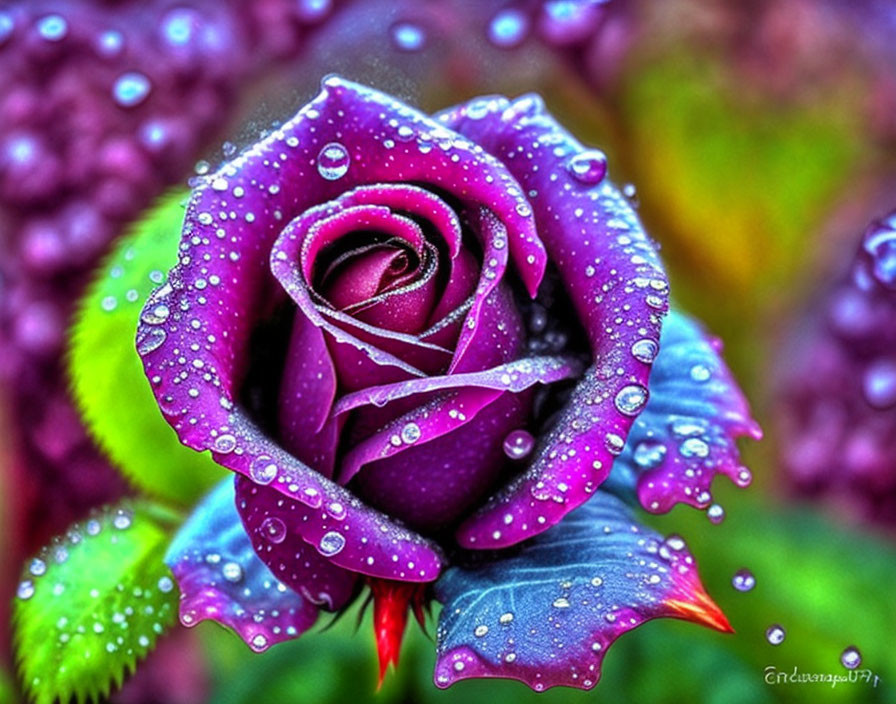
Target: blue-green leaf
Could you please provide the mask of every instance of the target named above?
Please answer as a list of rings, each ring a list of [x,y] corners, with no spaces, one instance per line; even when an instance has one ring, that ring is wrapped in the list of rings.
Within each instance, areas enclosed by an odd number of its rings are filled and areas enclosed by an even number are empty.
[[[120,685],[127,672],[150,651],[159,636],[173,623],[177,597],[174,582],[162,559],[169,536],[148,508],[123,504],[73,526],[64,537],[57,538],[26,565],[14,604],[16,657],[24,687],[36,704],[48,704],[53,701],[92,700],[107,695],[112,685]]]
[[[191,504],[207,491],[225,472],[206,454],[200,454],[181,445],[175,433],[161,415],[136,351],[134,342],[140,310],[148,294],[162,282],[177,256],[185,193],[176,192],[164,197],[117,245],[86,292],[76,315],[70,343],[68,365],[73,393],[93,437],[114,463],[133,484],[150,495],[184,504]]]

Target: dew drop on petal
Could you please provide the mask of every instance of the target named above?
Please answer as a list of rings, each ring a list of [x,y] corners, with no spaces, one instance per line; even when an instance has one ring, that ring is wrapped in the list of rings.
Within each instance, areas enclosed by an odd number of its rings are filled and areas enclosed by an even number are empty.
[[[43,39],[54,42],[60,41],[66,37],[68,33],[68,23],[66,19],[60,15],[56,14],[50,14],[40,19],[37,24],[37,28],[38,32]]]
[[[896,360],[884,358],[873,361],[867,368],[863,376],[863,391],[865,398],[870,405],[879,409],[884,409],[896,404]]]
[[[735,589],[742,592],[746,592],[751,590],[755,587],[756,581],[752,572],[746,568],[742,568],[735,573],[732,579],[732,584]]]
[[[326,180],[337,180],[343,177],[347,173],[350,162],[350,156],[345,146],[337,142],[332,142],[325,145],[321,150],[317,159],[317,169],[319,174]]]
[[[243,570],[239,563],[232,561],[228,561],[223,564],[221,568],[221,573],[225,580],[232,583],[236,583],[242,580],[244,575]]]
[[[509,432],[503,443],[504,454],[511,459],[516,460],[525,459],[532,451],[535,444],[535,440],[532,434],[525,430],[520,429]]]
[[[227,454],[233,451],[236,447],[236,440],[234,436],[230,434],[222,434],[217,437],[213,443],[213,447],[215,451],[223,454]]]
[[[284,521],[276,517],[267,517],[262,523],[260,527],[262,535],[271,542],[277,544],[281,543],[286,539],[287,529]]]
[[[766,631],[766,638],[769,643],[776,646],[780,644],[785,640],[786,632],[782,626],[778,624],[772,624]]]
[[[620,413],[631,416],[637,415],[644,406],[647,400],[647,390],[642,386],[634,384],[623,387],[617,394],[615,398],[615,406]]]
[[[319,549],[324,556],[333,556],[339,553],[345,547],[345,539],[343,535],[335,531],[329,531],[320,538]]]
[[[593,185],[598,183],[604,178],[607,168],[607,162],[605,154],[598,150],[587,150],[574,155],[567,163],[567,168],[569,172],[576,181],[588,185]]]
[[[145,355],[159,348],[165,341],[167,337],[166,331],[161,328],[152,328],[148,330],[141,331],[137,345],[138,354]]]
[[[46,563],[39,558],[34,558],[31,562],[29,566],[29,570],[30,574],[36,577],[42,576],[46,571]]]
[[[650,364],[654,361],[658,352],[658,344],[653,340],[645,338],[637,341],[632,345],[631,350],[633,356],[639,361]]]
[[[278,468],[270,456],[262,455],[254,459],[250,466],[250,476],[255,483],[263,485],[269,484],[273,481],[277,474]]]
[[[849,646],[841,653],[840,660],[841,664],[846,668],[850,670],[856,669],[862,663],[862,657],[860,651],[854,646]]]
[[[401,440],[407,444],[412,444],[418,441],[421,436],[421,431],[419,425],[413,422],[409,422],[401,429]]]
[[[662,463],[667,451],[665,444],[659,441],[648,439],[638,443],[634,450],[633,457],[635,464],[642,469],[653,469]]]

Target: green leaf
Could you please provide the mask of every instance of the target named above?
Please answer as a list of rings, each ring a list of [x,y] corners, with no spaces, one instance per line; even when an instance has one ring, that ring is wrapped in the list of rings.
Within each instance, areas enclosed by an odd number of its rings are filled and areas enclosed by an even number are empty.
[[[186,505],[194,503],[224,475],[224,471],[206,453],[200,454],[180,444],[176,434],[162,417],[135,349],[135,337],[139,313],[148,294],[165,280],[166,273],[177,257],[185,193],[175,192],[162,198],[132,230],[120,240],[84,296],[76,315],[69,347],[68,368],[73,394],[92,435],[111,460],[135,486],[153,496]]]
[[[56,700],[94,700],[108,694],[112,685],[119,686],[125,676],[151,649],[159,636],[173,623],[178,594],[163,557],[169,537],[164,529],[151,518],[147,507],[124,504],[108,509],[71,528],[65,537],[57,538],[26,566],[14,603],[14,616],[16,655],[24,688],[36,704],[48,704]]]

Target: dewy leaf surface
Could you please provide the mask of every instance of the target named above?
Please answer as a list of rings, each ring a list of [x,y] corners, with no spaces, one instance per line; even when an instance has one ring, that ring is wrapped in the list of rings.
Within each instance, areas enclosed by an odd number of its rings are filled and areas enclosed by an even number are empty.
[[[169,268],[177,256],[186,193],[174,192],[164,198],[119,242],[84,295],[75,318],[69,351],[68,365],[73,393],[91,434],[113,462],[135,486],[151,495],[183,504],[192,504],[225,473],[207,456],[183,447],[159,411],[134,346],[134,338],[142,305],[150,292],[164,281]]]
[[[56,700],[96,700],[107,695],[113,685],[120,685],[125,675],[151,650],[160,634],[173,622],[177,593],[174,582],[162,559],[168,535],[145,508],[121,505],[73,526],[64,537],[57,538],[26,566],[14,604],[15,641],[21,679],[36,704],[48,704]]]

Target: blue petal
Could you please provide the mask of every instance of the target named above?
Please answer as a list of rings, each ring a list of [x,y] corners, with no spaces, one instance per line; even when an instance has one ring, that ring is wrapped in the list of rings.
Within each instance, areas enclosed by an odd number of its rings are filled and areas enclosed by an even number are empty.
[[[690,619],[726,631],[731,627],[700,585],[694,560],[680,537],[664,538],[632,521],[631,512],[618,497],[598,491],[586,504],[520,549],[477,556],[486,562],[469,568],[451,567],[435,585],[436,596],[443,604],[437,635],[438,658],[434,675],[437,686],[446,687],[459,680],[474,677],[503,677],[521,680],[537,691],[558,685],[589,689],[598,682],[603,654],[619,635],[650,619],[665,616]]]
[[[319,612],[314,605],[283,585],[257,556],[236,510],[233,478],[227,478],[206,496],[177,534],[166,555],[165,561],[175,575],[181,592],[180,621],[188,627],[208,618],[230,627],[254,650],[263,651],[275,643],[294,638],[312,626]]]
[[[706,509],[711,503],[711,484],[716,474],[725,474],[741,487],[751,482],[751,472],[741,465],[736,439],[744,434],[759,440],[762,431],[751,417],[746,400],[719,354],[721,343],[709,337],[696,322],[681,313],[670,312],[662,328],[659,353],[653,365],[649,379],[649,399],[643,411],[634,422],[623,451],[615,461],[609,477],[602,487],[628,500],[638,499],[645,509],[654,513],[664,513],[680,502]]]

